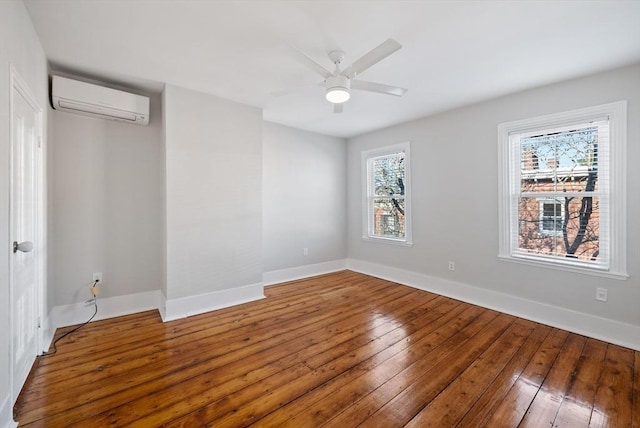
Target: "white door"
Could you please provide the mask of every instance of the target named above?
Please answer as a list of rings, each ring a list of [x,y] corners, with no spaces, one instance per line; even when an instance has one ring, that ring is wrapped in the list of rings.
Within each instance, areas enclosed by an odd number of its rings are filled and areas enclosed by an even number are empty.
[[[41,142],[42,130],[41,109],[35,102],[28,87],[12,69],[11,98],[11,182],[10,211],[10,283],[12,379],[12,397],[15,402],[38,353],[40,337],[39,332],[42,300],[43,268],[43,217],[42,153]]]

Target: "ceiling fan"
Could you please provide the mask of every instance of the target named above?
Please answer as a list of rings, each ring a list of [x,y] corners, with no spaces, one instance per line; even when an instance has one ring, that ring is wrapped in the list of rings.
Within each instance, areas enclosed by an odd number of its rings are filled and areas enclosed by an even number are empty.
[[[406,93],[408,89],[355,79],[356,77],[369,68],[403,47],[394,39],[389,39],[384,42],[364,55],[344,70],[340,70],[340,65],[344,59],[345,53],[339,50],[335,50],[328,53],[329,58],[335,65],[335,71],[331,72],[300,51],[296,51],[301,62],[313,71],[325,78],[322,84],[325,88],[325,98],[334,105],[334,113],[341,113],[343,109],[343,103],[350,99],[350,89],[380,93],[399,97]]]

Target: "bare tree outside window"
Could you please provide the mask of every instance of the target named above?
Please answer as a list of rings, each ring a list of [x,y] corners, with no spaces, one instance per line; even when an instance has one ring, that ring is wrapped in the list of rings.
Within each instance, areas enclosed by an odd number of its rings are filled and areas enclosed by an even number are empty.
[[[626,258],[627,238],[626,230],[627,108],[626,100],[503,123],[498,125],[499,250],[498,257],[502,260],[611,278],[626,279]]]
[[[370,162],[373,197],[374,225],[374,235],[401,238],[405,238],[405,154],[401,152],[395,154],[374,158]]]
[[[519,246],[521,251],[529,253],[596,261],[599,254],[600,202],[595,194],[598,189],[598,126],[583,126],[571,130],[526,137],[520,140],[521,165],[520,170],[520,198],[518,206],[518,226]]]

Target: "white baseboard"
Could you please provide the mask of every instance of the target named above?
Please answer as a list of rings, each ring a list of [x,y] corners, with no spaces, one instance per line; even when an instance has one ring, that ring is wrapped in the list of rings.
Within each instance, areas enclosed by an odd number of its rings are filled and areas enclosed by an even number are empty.
[[[160,308],[162,300],[162,293],[158,290],[151,291],[105,298],[98,297],[98,311],[94,320],[106,319]],[[94,311],[93,305],[86,304],[84,302],[53,307],[50,317],[52,330],[61,327],[78,324],[85,322],[90,318]]]
[[[6,394],[8,395],[2,400],[2,404],[0,406],[0,427],[9,428],[13,428],[17,427],[17,423],[13,419],[12,403],[11,402],[10,394]]]
[[[346,259],[343,259],[308,265],[267,272],[263,272],[263,282],[265,285],[269,285],[320,275],[338,271],[346,269],[347,262]]]
[[[198,314],[232,306],[264,298],[264,288],[263,283],[257,283],[240,287],[212,292],[188,297],[173,299],[167,299],[160,310],[165,322]]]
[[[529,300],[522,298],[432,276],[373,263],[352,259],[347,259],[347,268],[354,271],[377,277],[456,299],[562,329],[636,350],[640,350],[640,327],[555,306]]]
[[[48,351],[48,349],[54,338],[56,329],[57,327],[51,322],[52,318],[52,314],[49,314],[46,318],[43,328],[41,339],[41,348],[42,346],[41,352],[44,353]]]

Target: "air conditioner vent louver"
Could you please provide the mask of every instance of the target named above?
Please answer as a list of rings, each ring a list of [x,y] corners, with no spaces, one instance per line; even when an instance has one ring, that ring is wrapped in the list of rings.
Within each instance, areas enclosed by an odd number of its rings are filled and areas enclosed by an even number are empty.
[[[57,76],[52,77],[52,104],[55,109],[88,116],[143,125],[148,125],[149,119],[149,98],[135,94]]]

